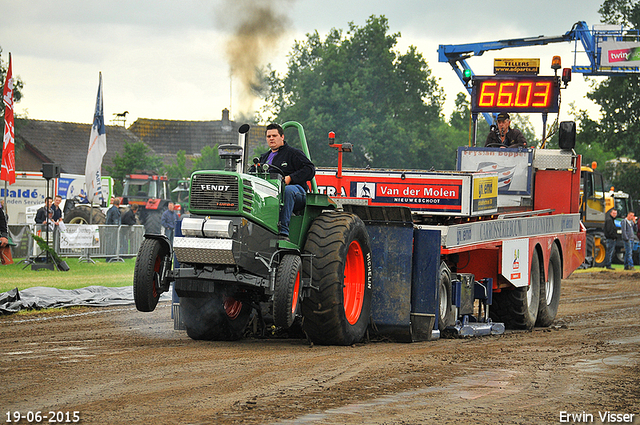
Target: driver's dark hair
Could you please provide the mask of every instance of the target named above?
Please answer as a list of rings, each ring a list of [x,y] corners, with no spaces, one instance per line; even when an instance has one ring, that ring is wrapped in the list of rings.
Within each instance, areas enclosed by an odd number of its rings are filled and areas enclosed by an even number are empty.
[[[265,135],[268,130],[272,130],[274,129],[278,130],[278,132],[280,136],[284,135],[284,131],[282,127],[279,124],[275,123],[270,123],[272,124],[268,124],[265,131]]]

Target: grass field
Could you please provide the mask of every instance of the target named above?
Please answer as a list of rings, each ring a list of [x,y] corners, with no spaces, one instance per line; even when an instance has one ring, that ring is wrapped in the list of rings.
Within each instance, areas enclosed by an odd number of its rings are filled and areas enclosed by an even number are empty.
[[[132,285],[135,262],[135,258],[126,259],[125,262],[116,262],[108,263],[103,259],[95,259],[95,264],[82,262],[78,262],[78,258],[63,258],[71,268],[68,272],[44,270],[32,271],[30,265],[25,268],[25,264],[20,263],[21,259],[14,259],[14,265],[0,265],[0,294],[16,287],[20,290],[31,287],[42,286],[64,289],[75,289],[94,285],[98,286],[115,287]]]

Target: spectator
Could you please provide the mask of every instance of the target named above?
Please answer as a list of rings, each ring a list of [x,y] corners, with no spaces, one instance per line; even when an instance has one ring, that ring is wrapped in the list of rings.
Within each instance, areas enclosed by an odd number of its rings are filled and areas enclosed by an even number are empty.
[[[617,211],[615,208],[611,208],[606,214],[605,219],[604,229],[606,240],[606,257],[604,265],[605,269],[613,269],[612,264],[611,266],[614,253],[617,240],[618,233],[615,224],[615,219],[617,215]]]
[[[35,219],[36,224],[43,224],[47,221],[48,217],[48,210],[51,208],[53,201],[51,197],[46,197],[45,200],[45,205],[39,209],[37,211]]]
[[[635,217],[634,213],[630,211],[627,215],[625,219],[621,222],[622,239],[624,243],[625,253],[624,270],[633,270],[634,268],[633,258],[632,257],[635,232],[634,233],[635,221]]]
[[[127,227],[120,227],[120,254],[128,254],[135,253],[135,248],[132,246],[130,246],[134,229],[131,226],[138,224],[136,216],[138,209],[138,204],[131,204],[130,206],[121,217],[121,222],[123,226],[129,226]]]
[[[119,209],[120,201],[118,198],[112,198],[112,207],[107,211],[106,218],[106,225],[121,225],[121,213]]]
[[[131,204],[129,209],[122,215],[121,220],[122,225],[126,225],[130,226],[138,224],[136,215],[139,208],[137,204]]]
[[[167,210],[163,212],[161,219],[162,226],[164,229],[165,235],[172,243],[175,231],[175,226],[178,219],[177,215],[174,210],[174,203],[170,201],[167,205]]]
[[[53,215],[52,219],[55,224],[58,224],[62,219],[63,212],[60,206],[62,199],[61,195],[56,195],[54,198],[53,205],[52,204],[51,208],[53,211]]]
[[[7,220],[6,216],[4,212],[4,201],[0,205],[0,247],[4,247],[8,245],[8,229]]]

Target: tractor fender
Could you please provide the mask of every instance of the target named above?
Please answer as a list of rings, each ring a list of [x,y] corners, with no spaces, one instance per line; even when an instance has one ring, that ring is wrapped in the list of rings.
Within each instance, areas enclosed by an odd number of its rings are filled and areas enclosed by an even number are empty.
[[[145,233],[144,236],[145,239],[153,239],[157,240],[161,243],[163,252],[170,253],[172,252],[171,241],[165,236],[166,235]]]

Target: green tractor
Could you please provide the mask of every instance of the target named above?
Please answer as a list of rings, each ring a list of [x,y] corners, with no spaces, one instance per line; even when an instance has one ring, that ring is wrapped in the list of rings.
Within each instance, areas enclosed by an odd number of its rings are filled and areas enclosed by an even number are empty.
[[[291,219],[289,241],[278,237],[279,212],[283,203],[284,179],[275,166],[257,165],[255,172],[245,173],[241,170],[242,136],[250,128],[246,124],[240,128],[240,145],[221,145],[218,152],[225,161],[225,170],[197,171],[191,176],[189,214],[183,217],[179,235],[174,238],[173,246],[165,236],[147,234],[138,254],[134,274],[134,296],[137,309],[141,311],[154,311],[161,293],[169,290],[172,280],[180,302],[180,314],[188,335],[193,339],[216,340],[237,340],[243,336],[251,318],[264,323],[264,316],[269,315],[277,329],[290,329],[301,318],[302,329],[314,344],[350,345],[362,339],[369,323],[372,293],[372,260],[370,240],[363,221],[354,214],[337,210],[335,201],[319,192],[314,178],[311,193],[307,193],[305,210],[295,212]],[[282,127],[297,129],[303,151],[310,157],[303,129],[299,123],[287,122]]]

